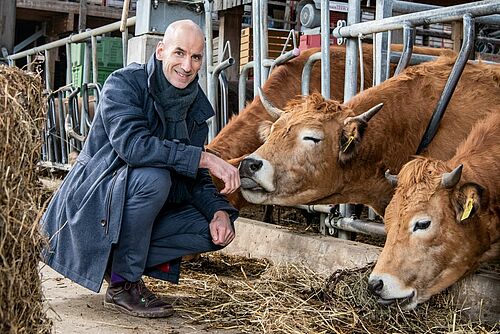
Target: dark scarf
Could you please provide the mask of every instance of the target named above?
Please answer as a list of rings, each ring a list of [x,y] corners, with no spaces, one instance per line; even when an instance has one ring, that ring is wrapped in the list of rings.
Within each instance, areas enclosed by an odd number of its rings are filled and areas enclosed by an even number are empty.
[[[189,136],[186,123],[186,116],[190,107],[195,100],[198,93],[198,75],[185,89],[179,89],[173,86],[166,78],[163,72],[162,66],[162,62],[155,57],[155,68],[154,73],[156,85],[152,88],[151,93],[163,110],[166,123],[166,128],[165,135],[167,139],[189,140],[188,136]]]

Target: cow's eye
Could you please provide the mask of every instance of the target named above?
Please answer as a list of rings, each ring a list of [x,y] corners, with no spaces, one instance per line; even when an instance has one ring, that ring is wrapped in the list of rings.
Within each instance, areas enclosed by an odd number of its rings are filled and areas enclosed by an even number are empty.
[[[420,220],[415,223],[413,230],[414,232],[418,230],[424,230],[428,228],[430,226],[431,222],[430,220]]]
[[[316,144],[320,142],[321,140],[321,139],[309,136],[305,136],[304,135],[303,140],[308,141],[312,141]]]

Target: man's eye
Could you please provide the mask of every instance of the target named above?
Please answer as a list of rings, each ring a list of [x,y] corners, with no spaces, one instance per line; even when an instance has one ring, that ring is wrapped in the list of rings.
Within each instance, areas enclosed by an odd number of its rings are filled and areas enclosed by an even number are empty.
[[[183,54],[183,52],[181,51],[176,51],[175,54],[179,56],[182,56]]]
[[[193,56],[193,59],[196,61],[201,61],[201,57],[199,56]]]
[[[309,136],[305,136],[304,135],[303,140],[308,141],[312,141],[316,144],[320,142],[321,140],[321,139]]]

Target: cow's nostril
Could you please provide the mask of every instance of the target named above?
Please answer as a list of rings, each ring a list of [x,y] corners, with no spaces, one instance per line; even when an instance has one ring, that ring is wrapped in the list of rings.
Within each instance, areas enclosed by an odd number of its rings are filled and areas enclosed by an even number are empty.
[[[253,174],[261,169],[264,163],[260,160],[255,159],[251,158],[246,158],[241,162],[240,167],[240,171],[247,175],[253,175]]]
[[[379,279],[372,279],[374,280],[370,280],[368,285],[368,289],[371,293],[375,295],[379,295],[382,290],[384,285],[383,280]]]
[[[260,160],[253,160],[255,161],[250,164],[250,169],[254,172],[258,171],[263,165],[263,162]]]

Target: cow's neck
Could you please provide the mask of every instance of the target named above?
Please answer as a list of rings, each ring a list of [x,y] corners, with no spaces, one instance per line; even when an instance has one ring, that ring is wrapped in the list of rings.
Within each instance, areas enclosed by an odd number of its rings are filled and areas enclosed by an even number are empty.
[[[379,214],[383,214],[393,194],[393,189],[383,175],[388,168],[392,174],[397,174],[404,163],[410,160],[415,153],[424,132],[433,109],[421,101],[437,101],[441,90],[430,86],[425,89],[418,87],[418,80],[412,80],[398,81],[390,80],[375,88],[371,88],[364,93],[358,94],[346,104],[353,109],[355,114],[361,114],[380,102],[385,102],[382,110],[369,121],[359,150],[355,157],[343,168],[340,174],[343,179],[335,183],[328,199],[335,203],[357,203],[369,205]],[[406,106],[404,109],[398,106]],[[373,190],[367,193],[367,189]]]

